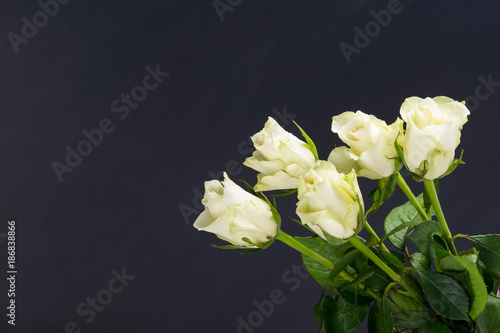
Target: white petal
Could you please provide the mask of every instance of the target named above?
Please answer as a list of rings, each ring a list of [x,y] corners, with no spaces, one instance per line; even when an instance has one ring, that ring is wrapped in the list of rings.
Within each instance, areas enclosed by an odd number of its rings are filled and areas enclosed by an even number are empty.
[[[436,150],[430,152],[427,158],[429,165],[428,171],[424,177],[425,179],[432,180],[439,177],[447,171],[453,160],[454,156],[454,149],[446,151],[440,151]]]
[[[262,206],[256,202],[248,201],[237,207],[237,212],[230,227],[230,233],[233,239],[238,241],[245,237],[255,243],[260,244],[267,242],[269,237],[274,238],[277,232],[277,225],[273,218],[272,214],[268,205]]]
[[[198,217],[195,222],[193,226],[197,229],[200,230],[205,230],[205,228],[209,227],[209,225],[215,221],[215,220],[210,213],[209,210],[205,209]]]
[[[229,229],[232,222],[236,213],[236,208],[232,207],[227,209],[216,219],[212,223],[205,226],[201,230],[208,232],[214,233],[219,237],[232,243],[236,245],[241,243],[235,242],[235,241],[230,234]]]
[[[358,163],[358,156],[349,149],[344,146],[342,147],[338,147],[333,150],[330,154],[328,158],[328,162],[334,164],[337,170],[343,173],[348,173],[354,170],[358,173],[361,169]]]
[[[224,191],[223,196],[212,200],[209,199],[209,202],[207,206],[210,211],[211,215],[217,218],[227,209],[233,206],[238,205],[248,200],[255,198],[255,196],[248,192],[244,190],[239,186],[234,183],[228,176],[224,171]]]
[[[384,149],[386,146],[386,139],[387,135],[382,136],[375,145],[369,149],[363,152],[359,157],[358,163],[361,169],[358,175],[372,179],[380,179],[389,176],[395,172],[395,167],[393,161],[388,159],[384,154]]]
[[[280,160],[269,160],[265,159],[263,155],[259,151],[255,151],[252,157],[247,158],[243,163],[244,165],[253,169],[259,172],[267,174],[273,174],[281,170],[287,166]]]

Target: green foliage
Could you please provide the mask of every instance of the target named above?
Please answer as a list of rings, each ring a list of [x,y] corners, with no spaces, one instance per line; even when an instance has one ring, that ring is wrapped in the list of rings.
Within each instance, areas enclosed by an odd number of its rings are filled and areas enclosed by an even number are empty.
[[[377,326],[380,333],[392,333],[394,324],[392,313],[390,307],[388,303],[388,293],[391,286],[388,286],[385,291],[381,302],[380,303],[380,307],[378,315],[376,321]]]
[[[418,271],[419,275],[421,279],[423,291],[429,303],[436,312],[446,318],[454,320],[462,320],[469,321],[470,319],[468,315],[469,309],[469,298],[466,290],[458,281],[451,277],[441,273],[429,271]]]
[[[341,259],[337,262],[335,266],[331,271],[329,276],[329,280],[334,280],[343,270],[347,268],[354,259],[362,253],[359,250],[355,249],[355,250],[348,252],[344,253]]]
[[[458,159],[454,159],[453,161],[445,173],[438,178],[440,179],[448,175],[454,171],[460,164],[465,164],[465,163],[462,159],[464,151],[463,148],[460,155],[460,156]]]
[[[415,252],[409,257],[409,261],[412,267],[417,270],[430,270],[431,264],[431,260],[425,256],[425,255],[420,252]]]
[[[316,161],[319,160],[317,149],[313,141],[312,140],[306,133],[296,122],[292,120],[297,127],[300,131],[302,135],[305,139],[310,149],[314,156]]]
[[[429,312],[425,310],[421,311],[403,311],[397,312],[393,314],[394,324],[402,328],[411,329],[416,329],[424,327],[431,319]]]
[[[366,280],[365,287],[369,289],[380,291],[385,289],[392,281],[392,280],[383,270],[376,266],[374,272],[371,277]]]
[[[323,239],[317,236],[311,237],[295,237],[295,239],[315,252],[335,264],[337,264],[344,257],[344,253],[349,247],[349,245],[332,245]],[[309,273],[321,286],[325,287],[329,284],[331,269],[328,268],[307,256],[302,254],[302,256],[305,266]],[[338,276],[335,282],[340,282],[342,279]],[[354,270],[350,271],[354,273]]]
[[[416,226],[407,237],[427,258],[432,259],[437,259],[435,247],[434,248],[433,234],[442,232],[440,227],[438,223],[434,221],[430,220],[429,221],[425,221]]]
[[[390,266],[396,270],[402,272],[406,270],[406,267],[400,259],[395,254],[388,252],[379,252],[379,257],[380,257]]]
[[[279,231],[275,238],[269,236],[264,244],[252,242],[253,237],[242,237],[247,246],[226,245],[217,247],[224,249],[245,249],[247,254],[257,252],[269,246],[277,239],[301,252],[304,264],[310,274],[322,287],[321,297],[314,309],[314,316],[320,328],[319,333],[348,333],[354,331],[368,314],[368,333],[412,332],[417,333],[485,333],[500,332],[500,299],[496,297],[500,282],[500,234],[468,236],[460,234],[453,238],[437,195],[440,179],[454,171],[458,165],[463,164],[462,155],[453,161],[446,172],[439,179],[428,180],[424,178],[433,166],[432,161],[423,160],[414,172],[407,171],[417,182],[424,181],[426,190],[416,198],[398,171],[405,162],[404,155],[411,156],[398,143],[397,137],[393,144],[398,156],[390,158],[395,164],[396,173],[377,181],[377,185],[367,198],[373,197],[373,203],[367,211],[349,208],[348,213],[357,214],[358,222],[354,230],[343,229],[355,234],[349,239],[343,239],[341,225],[331,225],[340,231],[339,239],[325,232],[326,240],[318,236],[306,237],[292,237],[281,230],[281,218],[276,207],[276,197],[295,195],[298,189],[287,189],[266,195],[242,180],[249,192],[267,202]],[[367,223],[367,217],[374,213],[391,198],[398,184],[410,201],[392,209],[385,219],[383,227],[385,234],[380,238]],[[470,250],[458,253],[453,242],[458,237],[469,239],[475,246]],[[300,126],[294,122],[318,162],[319,158],[315,144]],[[364,226],[369,235],[368,241],[360,240],[358,234]],[[344,215],[345,207],[333,207],[332,214]],[[321,215],[310,214],[325,223],[331,222]],[[360,204],[361,193],[352,198]],[[398,136],[406,133],[400,120],[401,127]],[[341,195],[333,192],[323,192],[327,196]],[[310,203],[312,214],[316,205],[312,199]],[[311,227],[303,225],[300,221],[292,219],[312,232]],[[414,244],[418,251],[411,253]],[[295,179],[299,176],[288,174]],[[323,230],[330,228],[322,225]]]
[[[499,288],[499,280],[486,266],[481,260],[478,260],[478,267],[480,271],[486,285],[488,294],[492,294],[492,295],[496,296]]]
[[[408,311],[422,311],[422,307],[414,300],[410,297],[403,294],[397,291],[393,291],[392,293],[391,291],[391,298],[393,302],[396,307],[394,310],[395,312]]]
[[[325,333],[333,333],[344,332],[349,333],[355,330],[363,321],[369,311],[370,305],[368,304],[362,304],[354,305],[346,301],[339,296],[327,296],[322,305],[322,325]]]
[[[416,330],[416,333],[452,333],[448,327],[443,323],[437,320],[438,319],[432,319],[434,320],[428,322],[426,326],[423,327]]]
[[[480,332],[483,333],[500,332],[500,299],[496,297],[489,295],[486,306],[484,310],[478,318],[477,317],[476,323]]]
[[[377,319],[379,312],[379,310],[376,303],[374,303],[369,310],[368,321],[367,329],[368,333],[380,333],[379,329],[377,325]]]
[[[470,236],[469,238],[479,252],[479,256],[487,267],[492,272],[498,277],[500,277],[500,234],[492,234],[490,235],[486,235]]]
[[[469,314],[472,319],[476,319],[484,309],[486,305],[488,296],[487,288],[479,271],[477,264],[477,254],[473,253],[474,254],[468,254],[461,256],[454,256],[450,255],[439,260],[439,265],[444,271],[462,272],[466,272],[465,279],[461,280],[462,284],[467,290],[472,300],[471,308]]]
[[[373,203],[370,209],[367,211],[366,216],[367,216],[371,213],[373,213],[385,202],[391,197],[395,189],[396,184],[397,180],[397,173],[396,173],[388,177],[377,180],[377,187],[367,196],[369,197],[373,196]]]
[[[409,229],[419,224],[422,220],[415,207],[408,200],[408,202],[391,210],[385,219],[384,224],[384,230],[386,234],[382,239],[388,238],[393,245],[400,250],[405,250],[406,245],[405,240],[406,242],[405,236]],[[421,193],[417,198],[421,205],[423,203],[423,196]]]

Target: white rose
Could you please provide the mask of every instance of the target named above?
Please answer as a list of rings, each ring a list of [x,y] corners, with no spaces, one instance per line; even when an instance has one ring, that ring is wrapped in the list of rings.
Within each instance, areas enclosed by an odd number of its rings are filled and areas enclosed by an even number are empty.
[[[224,181],[213,180],[205,182],[205,193],[202,202],[205,207],[205,209],[195,221],[194,227],[198,229],[216,234],[218,237],[235,245],[245,247],[255,247],[242,239],[247,237],[251,242],[260,246],[268,242],[275,237],[278,231],[278,225],[274,219],[268,203],[261,199],[247,192],[230,180],[225,172],[224,175]]]
[[[458,145],[460,141],[460,132],[463,126],[467,121],[467,117],[470,113],[468,109],[461,103],[440,95],[439,97],[429,98],[410,97],[402,104],[400,112],[403,119],[406,123],[406,134],[397,141],[402,146],[406,165],[410,171],[420,176],[425,173],[424,178],[430,180],[437,178],[444,174],[448,169],[454,159],[455,149]],[[425,161],[427,161],[427,167],[423,166]]]
[[[350,237],[356,234],[362,226],[364,210],[364,205],[355,172],[353,171],[346,175],[338,172],[332,163],[325,161],[318,161],[300,176],[299,180],[298,195],[298,201],[296,213],[300,218],[302,223],[308,226],[321,237],[331,243],[336,244],[343,243]]]
[[[333,117],[332,124],[332,131],[338,134],[341,140],[351,148],[339,147],[334,149],[329,156],[328,161],[334,164],[338,170],[344,173],[348,173],[352,170],[355,170],[358,176],[374,179],[379,179],[387,177],[391,175],[396,171],[395,166],[395,161],[390,159],[398,156],[394,146],[394,142],[399,132],[402,120],[398,119],[389,126],[383,121],[372,115],[368,115],[358,110],[356,113],[348,111]]]
[[[259,172],[257,177],[258,181],[254,188],[258,191],[263,191],[283,189],[295,189],[298,185],[298,177],[304,170],[315,162],[315,158],[308,145],[292,134],[284,130],[273,118],[269,117],[263,129],[259,132],[251,137],[256,149],[252,157],[247,158],[243,164]]]

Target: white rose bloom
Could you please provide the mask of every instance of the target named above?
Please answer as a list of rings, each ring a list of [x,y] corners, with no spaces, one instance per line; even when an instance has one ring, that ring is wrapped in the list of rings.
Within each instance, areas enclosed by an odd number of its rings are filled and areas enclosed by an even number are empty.
[[[402,105],[400,110],[401,116],[406,123],[406,132],[404,136],[398,139],[398,143],[402,146],[406,165],[411,172],[421,175],[424,173],[424,161],[427,161],[427,167],[424,178],[430,180],[437,178],[445,173],[453,161],[455,153],[455,149],[458,145],[460,141],[460,132],[463,126],[467,121],[467,117],[470,113],[468,109],[461,103],[444,96],[438,96],[440,97],[428,98],[411,97],[406,99]]]
[[[362,222],[364,211],[364,206],[356,175],[353,170],[347,175],[338,172],[332,163],[325,161],[318,161],[301,175],[299,179],[297,213],[300,218],[302,223],[308,226],[321,237],[331,243],[336,244],[343,243],[350,237],[356,234],[362,226]]]
[[[328,161],[334,164],[338,170],[344,173],[348,173],[352,170],[355,170],[358,176],[374,179],[379,179],[387,177],[391,175],[396,171],[395,166],[395,161],[390,159],[398,156],[394,146],[394,142],[400,130],[402,120],[398,119],[389,126],[383,121],[371,115],[358,111],[356,113],[348,111],[333,117],[332,124],[332,131],[338,134],[341,140],[351,148],[339,147],[334,149],[329,156]]]
[[[205,209],[195,221],[194,227],[198,229],[216,234],[218,237],[235,245],[246,247],[255,247],[244,241],[243,238],[247,238],[252,242],[256,244],[261,245],[275,237],[278,231],[278,225],[274,219],[268,203],[261,199],[247,192],[230,180],[225,172],[224,175],[224,181],[213,180],[205,182],[205,193],[202,202],[205,207]]]
[[[269,117],[263,129],[259,132],[251,137],[256,149],[252,157],[247,158],[243,164],[259,172],[257,177],[258,181],[254,188],[258,191],[263,191],[285,189],[295,189],[298,185],[298,177],[304,170],[315,162],[315,158],[308,145],[292,134],[284,130],[273,118]]]

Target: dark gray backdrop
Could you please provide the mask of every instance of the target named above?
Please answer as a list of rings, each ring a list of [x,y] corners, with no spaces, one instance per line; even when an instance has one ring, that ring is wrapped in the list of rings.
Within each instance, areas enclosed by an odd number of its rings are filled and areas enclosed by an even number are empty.
[[[347,110],[361,110],[393,122],[405,97],[444,95],[467,102],[473,113],[463,131],[462,144],[467,164],[442,181],[441,199],[453,233],[498,233],[496,213],[499,198],[497,190],[500,88],[498,1],[432,1],[428,0],[374,1],[307,1],[275,2],[255,0],[185,1],[23,1],[3,0],[0,6],[0,99],[1,213],[0,226],[2,326],[13,332],[236,332],[240,321],[253,321],[255,329],[241,328],[239,332],[317,332],[312,312],[322,289],[299,269],[300,255],[280,243],[256,255],[240,256],[239,252],[217,250],[208,244],[220,242],[212,235],[196,231],[192,226],[198,212],[203,183],[227,169],[233,179],[243,177],[253,182],[256,173],[242,168],[243,159],[251,154],[247,138],[261,129],[268,115],[273,116],[288,130],[298,134],[290,120],[297,120],[316,142],[323,159],[340,140],[330,131],[331,116]],[[7,325],[6,234],[9,219],[17,222],[16,326]],[[294,217],[294,200],[279,200],[286,231],[297,236],[308,234],[287,217]],[[265,316],[256,314],[257,304],[266,303],[273,291],[281,295],[279,303]],[[380,232],[386,206],[370,220]],[[374,186],[374,181],[360,181],[365,196]],[[387,206],[405,202],[399,191]],[[66,158],[71,150],[88,156]],[[369,38],[355,36],[368,27]],[[95,297],[105,305],[90,304]],[[95,142],[86,144],[86,133]],[[411,185],[419,193],[421,184]]]

